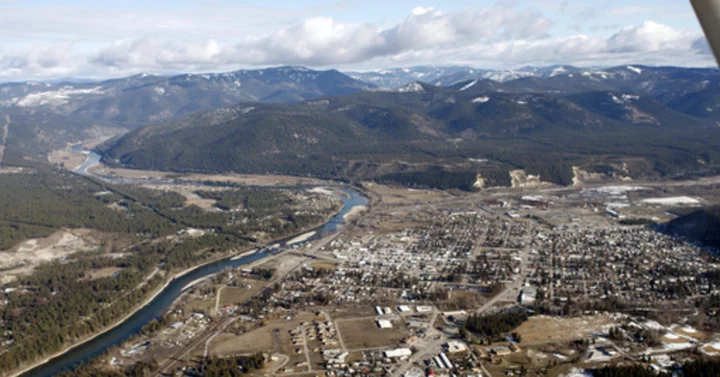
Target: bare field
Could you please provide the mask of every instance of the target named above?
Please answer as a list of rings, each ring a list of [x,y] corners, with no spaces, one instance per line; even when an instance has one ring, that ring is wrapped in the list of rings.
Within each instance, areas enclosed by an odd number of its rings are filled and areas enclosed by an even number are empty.
[[[338,265],[333,263],[321,262],[316,263],[312,264],[312,268],[315,269],[322,269],[334,271],[337,269]]]
[[[347,320],[337,321],[338,329],[342,335],[345,346],[349,349],[358,349],[382,347],[388,347],[396,345],[406,336],[406,330],[404,324],[397,321],[393,321],[393,328],[387,329],[380,329],[374,319],[345,319]]]
[[[297,254],[293,252],[287,252],[276,258],[270,259],[260,264],[256,267],[263,269],[274,269],[275,271],[274,276],[280,276],[288,272],[298,265],[307,258]]]
[[[197,174],[192,174],[181,179],[196,181],[200,180],[204,181],[229,182],[246,185],[261,186],[281,186],[303,184],[322,184],[326,182],[316,179],[290,176],[276,175],[255,175],[237,174],[219,175]]]
[[[601,332],[608,328],[612,323],[612,319],[606,316],[599,315],[594,316],[575,318],[562,318],[542,316],[531,317],[528,321],[523,324],[515,331],[522,336],[522,345],[544,344],[548,343],[563,342],[584,338],[593,333]]]
[[[8,269],[2,274],[5,276],[17,275],[29,273],[36,266],[41,263],[65,257],[77,252],[91,250],[98,247],[98,241],[92,236],[93,231],[85,229],[78,229],[74,230],[66,230],[58,231],[47,237],[25,240],[10,250],[6,251],[0,251],[0,269]]]
[[[185,198],[185,208],[194,205],[203,209],[210,209],[214,208],[216,201],[212,199],[204,199],[195,193],[196,191],[205,190],[208,188],[198,185],[142,185],[142,187],[150,189],[177,193],[181,195]]]
[[[375,309],[372,307],[365,306],[361,307],[355,307],[339,308],[333,311],[330,311],[332,318],[337,320],[340,319],[349,319],[363,317],[370,317],[376,315]]]
[[[320,185],[327,182],[321,180],[308,178],[290,176],[272,175],[216,174],[186,174],[158,171],[109,167],[105,165],[101,164],[90,169],[95,174],[120,178],[137,179],[150,179],[165,178],[173,176],[183,181],[201,181],[226,182],[252,186],[289,186],[301,184],[306,185]]]
[[[90,281],[94,280],[113,276],[123,270],[123,268],[115,267],[106,267],[108,268],[95,269],[87,271],[84,277],[80,280],[85,281]]]
[[[79,152],[72,152],[69,148],[63,150],[55,151],[48,154],[48,161],[54,164],[58,164],[62,163],[67,170],[74,171],[84,163],[87,158],[87,155]]]
[[[268,283],[264,281],[250,280],[243,281],[252,288],[247,288],[247,286],[241,287],[224,287],[220,293],[219,303],[221,307],[227,305],[236,305],[249,299],[260,292]]]
[[[161,179],[173,175],[177,175],[177,173],[172,173],[159,171],[141,170],[108,167],[100,163],[99,165],[95,166],[90,169],[91,172],[97,175],[112,177],[134,179]]]
[[[238,336],[233,334],[224,333],[218,336],[211,342],[209,350],[211,354],[222,356],[263,351],[268,352],[272,352],[276,350],[275,335],[280,342],[278,351],[291,357],[292,362],[294,359],[296,346],[292,345],[292,339],[289,332],[297,327],[303,322],[312,320],[316,317],[311,313],[303,313],[295,317],[292,321],[278,320],[269,321],[263,326]],[[304,354],[302,358],[304,361]]]
[[[382,202],[386,204],[397,204],[420,203],[425,203],[429,201],[451,197],[445,192],[438,190],[423,190],[409,189],[405,187],[383,185],[370,182],[364,182],[363,186],[382,197]]]

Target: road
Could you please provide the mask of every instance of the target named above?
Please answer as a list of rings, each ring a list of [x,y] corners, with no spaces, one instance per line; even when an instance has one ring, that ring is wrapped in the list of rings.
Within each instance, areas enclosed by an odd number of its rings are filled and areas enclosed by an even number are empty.
[[[165,372],[171,370],[177,363],[182,361],[194,350],[199,347],[209,343],[210,340],[223,331],[229,325],[237,319],[233,317],[225,320],[218,325],[212,326],[206,331],[194,339],[173,356],[161,364],[154,376],[159,377],[165,375]]]
[[[222,291],[226,286],[227,285],[223,285],[223,286],[219,288],[216,294],[215,312],[215,316],[218,317],[219,315],[219,310],[221,295]]]
[[[526,237],[525,247],[520,250],[520,257],[522,260],[517,278],[512,284],[506,286],[503,291],[492,298],[476,310],[476,313],[480,314],[491,308],[500,301],[516,301],[517,297],[524,282],[529,269],[529,258],[531,247],[532,235],[533,231],[532,222],[528,222],[528,231]]]
[[[476,310],[477,315],[483,313],[502,301],[515,301],[529,271],[529,259],[533,230],[533,222],[528,222],[528,230],[526,235],[525,246],[519,250],[522,261],[516,279],[513,283],[506,286],[503,291],[492,298]],[[446,340],[433,326],[438,314],[436,308],[433,313],[431,324],[427,331],[426,339],[433,339],[437,337],[438,339],[432,340],[420,350],[411,356],[410,359],[403,364],[390,375],[393,377],[400,377],[412,367],[416,363],[440,352],[442,344],[444,344]]]
[[[162,364],[153,376],[163,376],[166,371],[170,371],[178,362],[182,362],[191,352],[199,347],[204,347],[206,356],[210,341],[219,334],[231,323],[236,320],[236,317],[230,317],[216,326],[212,326],[205,332],[198,336]],[[351,227],[347,226],[342,228],[337,232],[315,242],[312,247],[304,252],[307,257],[302,260],[285,273],[272,279],[268,284],[270,287],[280,282],[307,262],[314,259],[315,254],[319,252],[321,248],[329,243],[345,231]],[[308,355],[308,366],[312,372],[312,365],[309,359],[308,351],[306,349],[306,355]],[[264,261],[269,260],[273,258],[266,258]],[[275,257],[281,257],[281,253]]]
[[[2,131],[0,137],[0,169],[2,166],[2,164],[4,156],[4,152],[9,132],[9,128],[11,121],[10,117],[9,115],[5,115],[5,119],[4,124],[2,127]]]
[[[434,308],[432,316],[427,329],[425,339],[435,339],[423,347],[417,347],[422,349],[422,350],[414,354],[402,365],[392,372],[391,377],[400,377],[412,367],[416,363],[424,359],[429,355],[439,353],[441,349],[442,344],[444,344],[445,340],[437,329],[435,329],[434,324],[439,314],[438,310]]]

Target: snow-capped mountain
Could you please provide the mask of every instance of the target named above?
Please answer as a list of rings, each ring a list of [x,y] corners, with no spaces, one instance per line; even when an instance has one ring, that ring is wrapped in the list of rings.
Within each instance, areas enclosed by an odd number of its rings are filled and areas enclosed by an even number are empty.
[[[258,70],[244,70],[215,74],[185,74],[173,76],[158,76],[143,74],[99,82],[32,82],[0,84],[0,107],[41,108],[65,115],[69,115],[133,126],[163,121],[194,112],[228,106],[242,102],[294,102],[319,97],[345,95],[373,89],[374,85],[355,80],[335,70],[317,71],[302,67],[280,67]]]
[[[449,66],[447,67],[424,67],[399,68],[378,70],[365,72],[347,72],[347,75],[354,79],[373,84],[382,88],[395,89],[413,82],[419,81],[431,84],[437,86],[448,86],[460,81],[479,76],[485,71],[466,67]]]

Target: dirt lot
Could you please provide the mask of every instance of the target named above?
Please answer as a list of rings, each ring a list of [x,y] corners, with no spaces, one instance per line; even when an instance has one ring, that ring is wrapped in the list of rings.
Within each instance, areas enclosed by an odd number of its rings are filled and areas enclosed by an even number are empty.
[[[521,336],[523,345],[543,344],[547,343],[564,342],[576,339],[585,338],[590,334],[604,331],[612,325],[612,321],[608,316],[594,316],[575,318],[556,318],[544,316],[538,316],[532,317],[525,323],[516,330]]]
[[[258,268],[263,269],[275,269],[273,276],[281,276],[285,274],[302,262],[306,260],[307,258],[294,252],[287,252],[280,255],[279,257],[267,260],[267,261],[257,266]]]
[[[336,322],[343,339],[346,348],[353,350],[367,348],[387,347],[396,345],[407,335],[407,331],[403,323],[399,321],[393,321],[393,328],[387,329],[380,329],[374,319],[347,319]]]
[[[0,251],[0,270],[8,270],[3,272],[3,281],[11,277],[31,272],[34,267],[41,263],[65,257],[77,252],[91,250],[99,246],[97,239],[92,236],[95,232],[85,229],[78,229],[74,230],[65,230],[56,232],[47,237],[27,240],[22,242],[9,251]]]
[[[95,269],[87,271],[84,277],[80,280],[86,281],[90,281],[94,280],[113,276],[123,270],[123,268],[113,267],[109,267],[107,268]]]

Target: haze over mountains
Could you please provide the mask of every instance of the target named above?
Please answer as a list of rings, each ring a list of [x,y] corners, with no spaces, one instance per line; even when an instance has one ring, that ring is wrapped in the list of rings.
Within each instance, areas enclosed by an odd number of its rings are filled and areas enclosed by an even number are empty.
[[[17,145],[44,144],[46,149],[114,128],[129,129],[143,127],[105,145],[106,162],[134,167],[182,171],[204,171],[312,175],[328,178],[389,180],[414,185],[470,188],[484,184],[510,184],[509,172],[520,168],[549,182],[568,184],[574,179],[573,166],[613,177],[684,176],[715,173],[720,137],[720,73],[713,69],[631,66],[597,69],[558,66],[507,71],[493,71],[456,67],[398,69],[345,75],[335,70],[317,71],[295,66],[207,75],[152,76],[142,75],[96,83],[17,83],[0,85],[0,111],[12,113],[13,124],[26,124],[10,128],[10,138],[18,140]],[[30,153],[16,148],[16,156]]]

